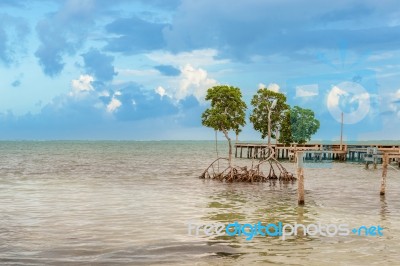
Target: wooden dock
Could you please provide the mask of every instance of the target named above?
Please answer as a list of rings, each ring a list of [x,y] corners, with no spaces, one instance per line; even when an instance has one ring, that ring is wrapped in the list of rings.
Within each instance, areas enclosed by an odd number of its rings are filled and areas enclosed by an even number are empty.
[[[279,144],[271,144],[272,149],[274,149],[276,158],[286,160],[294,160],[296,152],[301,151],[305,151],[305,159],[312,159],[318,156],[318,158],[328,160],[339,160],[343,161],[347,160],[352,161],[364,161],[364,158],[367,153],[368,148],[376,148],[377,152],[377,157],[381,159],[384,153],[388,153],[389,158],[389,162],[397,161],[400,168],[400,145],[368,144],[317,144],[292,144],[288,145],[277,143]],[[255,158],[268,156],[266,155],[268,145],[259,143],[241,143],[239,142],[235,144],[235,158]]]

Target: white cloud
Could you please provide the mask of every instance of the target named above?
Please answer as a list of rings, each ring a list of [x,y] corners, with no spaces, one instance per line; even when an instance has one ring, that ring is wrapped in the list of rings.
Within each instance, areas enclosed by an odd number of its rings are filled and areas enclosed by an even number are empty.
[[[393,103],[390,103],[387,105],[388,109],[389,110],[393,112],[397,112],[397,105]]]
[[[107,106],[107,110],[109,113],[113,113],[114,112],[122,105],[121,101],[114,97],[116,96],[120,96],[121,94],[122,93],[118,91],[116,92],[115,92],[111,100]]]
[[[181,74],[179,77],[179,83],[178,88],[174,94],[175,98],[179,100],[186,98],[187,96],[194,95],[199,101],[203,101],[207,91],[207,89],[216,85],[217,85],[217,81],[208,77],[208,73],[203,69],[199,68],[195,68],[187,63],[181,70]]]
[[[94,79],[92,76],[88,75],[80,75],[79,79],[71,81],[72,91],[70,94],[71,96],[74,95],[78,94],[81,92],[87,92],[95,90],[91,84],[94,80]]]
[[[159,75],[159,71],[158,71],[154,69],[147,69],[143,70],[131,69],[116,69],[116,72],[118,72],[118,76],[123,76],[121,75],[128,76],[150,76]]]
[[[400,103],[396,102],[399,101],[400,101],[400,89],[398,89],[398,91],[394,93],[394,101],[397,101],[389,104],[389,109],[400,118]],[[390,99],[393,101],[393,98]]]
[[[160,72],[154,69],[143,70],[127,69],[117,69],[119,76],[135,76],[135,81],[153,87],[153,91],[162,97],[166,96],[176,101],[181,100],[192,95],[197,98],[200,102],[204,102],[204,98],[206,94],[207,89],[218,84],[216,80],[210,77],[205,67],[209,66],[213,68],[214,74],[216,73],[215,66],[229,63],[229,60],[225,60],[217,59],[218,53],[216,49],[202,49],[198,50],[194,50],[190,52],[172,53],[164,51],[154,51],[145,55],[156,64],[163,65],[170,65],[180,70],[179,76],[167,76],[160,74]],[[116,85],[119,80],[114,80],[112,84]],[[121,84],[125,79],[121,77]]]
[[[107,111],[111,113],[117,110],[122,104],[119,100],[113,97],[110,102],[107,106]]]
[[[318,84],[309,84],[311,85],[306,85],[296,86],[296,98],[299,97],[308,97],[317,96],[319,93],[319,89]]]
[[[399,76],[400,74],[399,72],[387,72],[389,73],[377,74],[376,77],[379,78],[386,78],[390,77]]]
[[[400,89],[396,92],[395,97],[399,99],[400,99]]]
[[[204,102],[205,95],[208,89],[218,84],[218,82],[214,79],[210,78],[207,71],[201,68],[196,68],[189,64],[185,64],[187,65],[180,67],[181,72],[179,76],[171,78],[165,79],[163,83],[168,86],[158,86],[154,91],[161,96],[167,96],[176,101],[178,101],[190,96],[194,96],[199,102]]]
[[[259,83],[258,85],[258,89],[260,89],[267,88],[267,89],[272,91],[275,92],[279,92],[280,90],[280,86],[278,84],[274,83],[269,83],[268,86],[263,83]]]
[[[270,83],[267,87],[268,89],[274,92],[279,92],[280,90],[280,86],[278,84],[274,83]]]
[[[258,84],[258,89],[262,89],[267,87],[265,84],[261,83]]]
[[[382,52],[384,53],[374,54],[368,57],[368,61],[377,61],[389,59],[395,56],[393,55],[395,54],[388,52]]]
[[[110,95],[110,93],[108,91],[104,90],[98,94],[100,97],[109,97]]]
[[[145,55],[151,60],[161,64],[179,65],[181,66],[189,64],[195,67],[205,66],[210,65],[224,64],[229,63],[229,60],[223,59],[225,60],[218,59],[214,59],[218,54],[217,50],[213,49],[202,49],[198,50],[194,50],[190,52],[182,52],[177,54],[169,53],[171,52],[157,51]]]
[[[162,97],[166,94],[166,90],[161,86],[158,86],[155,90],[155,92],[161,96]]]

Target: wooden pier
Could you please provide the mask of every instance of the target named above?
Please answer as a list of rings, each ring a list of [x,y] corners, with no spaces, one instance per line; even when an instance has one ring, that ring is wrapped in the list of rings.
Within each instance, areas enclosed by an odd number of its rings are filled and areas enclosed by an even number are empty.
[[[313,144],[309,143],[305,144],[292,144],[288,145],[277,143],[279,144],[271,144],[272,150],[274,148],[276,159],[290,160],[291,161],[295,160],[295,153],[301,151],[309,151],[304,154],[306,160],[316,158],[327,160],[352,161],[358,161],[363,162],[369,148],[376,148],[377,152],[376,156],[382,162],[383,154],[387,152],[389,163],[397,160],[400,168],[400,145],[368,144]],[[268,144],[252,143],[235,143],[235,158],[256,158],[261,155],[263,157],[268,156],[266,155]],[[259,152],[263,149],[265,150],[261,153]]]

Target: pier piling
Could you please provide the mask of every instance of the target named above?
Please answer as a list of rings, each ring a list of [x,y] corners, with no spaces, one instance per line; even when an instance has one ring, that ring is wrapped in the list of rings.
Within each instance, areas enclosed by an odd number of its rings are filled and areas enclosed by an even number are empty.
[[[385,195],[386,181],[387,171],[389,158],[388,157],[388,153],[384,153],[383,158],[382,178],[381,183],[380,195],[383,196]]]
[[[302,151],[298,151],[297,154],[297,169],[298,195],[298,205],[303,205],[305,204],[304,197],[304,178],[303,159],[303,153]]]

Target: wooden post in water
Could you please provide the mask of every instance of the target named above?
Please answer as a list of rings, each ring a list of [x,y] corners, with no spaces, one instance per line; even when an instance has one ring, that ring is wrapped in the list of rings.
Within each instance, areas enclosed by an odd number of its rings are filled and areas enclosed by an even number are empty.
[[[340,149],[342,152],[343,144],[343,111],[341,114],[341,127],[340,142]]]
[[[304,205],[305,201],[304,200],[304,178],[303,159],[303,153],[302,151],[298,151],[297,154],[297,175],[298,181],[297,179],[298,185],[298,205]]]
[[[383,156],[383,161],[382,176],[381,185],[380,194],[381,196],[385,195],[386,181],[387,172],[388,164],[388,153],[384,153]]]

